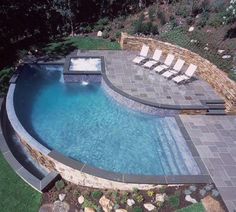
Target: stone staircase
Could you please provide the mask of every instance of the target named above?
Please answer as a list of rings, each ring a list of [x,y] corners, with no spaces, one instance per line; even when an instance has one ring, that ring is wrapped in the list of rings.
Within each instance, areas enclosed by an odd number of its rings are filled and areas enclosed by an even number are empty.
[[[217,101],[212,100],[210,101],[205,102],[209,109],[207,111],[206,115],[226,115],[225,108],[226,110],[225,105],[225,104],[224,100],[215,100]]]

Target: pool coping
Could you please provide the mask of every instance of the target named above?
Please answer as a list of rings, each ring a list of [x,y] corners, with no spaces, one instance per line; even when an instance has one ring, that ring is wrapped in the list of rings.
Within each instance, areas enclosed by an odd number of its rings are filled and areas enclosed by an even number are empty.
[[[20,135],[26,138],[25,141],[36,150],[53,159],[59,162],[77,170],[94,176],[113,181],[126,183],[149,184],[179,184],[202,183],[209,183],[213,182],[209,174],[209,173],[201,159],[194,145],[179,116],[174,116],[176,121],[190,151],[202,174],[198,175],[153,175],[155,176],[147,175],[140,175],[124,174],[108,171],[85,164],[79,161],[66,156],[62,154],[55,150],[50,150],[41,144],[30,135],[24,128],[21,124],[17,117],[14,109],[14,105],[13,98],[17,80],[18,75],[15,80],[10,81],[10,85],[6,100],[7,114],[11,124],[15,131]],[[104,77],[103,73],[101,77]]]

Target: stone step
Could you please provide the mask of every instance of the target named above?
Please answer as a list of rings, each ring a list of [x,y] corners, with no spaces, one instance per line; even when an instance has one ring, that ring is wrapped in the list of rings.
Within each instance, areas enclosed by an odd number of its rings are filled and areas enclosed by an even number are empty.
[[[208,115],[226,115],[226,114],[225,110],[219,110],[213,109],[209,109],[207,113],[205,114]]]
[[[170,129],[165,118],[164,117],[161,121],[161,123],[164,135],[165,135],[165,140],[162,142],[166,142],[169,148],[169,151],[171,155],[171,159],[173,164],[175,165],[176,169],[178,172],[178,174],[182,174],[186,173],[187,175],[187,170],[185,164],[183,163],[183,159],[177,145],[175,144],[179,141],[175,141],[172,135],[173,132]]]
[[[190,151],[185,139],[175,119],[174,118],[174,121],[172,117],[165,117],[166,120],[170,129],[171,129],[173,138],[174,138],[178,146],[178,148],[181,153],[181,157],[182,157],[185,164],[186,168],[188,171],[189,172],[185,174],[200,174],[200,170],[196,162],[193,158],[191,151]]]
[[[207,104],[210,109],[223,109],[224,110],[225,109],[225,105],[223,104]]]
[[[157,133],[160,140],[160,145],[164,152],[163,153],[162,166],[165,167],[165,174],[168,175],[176,175],[180,174],[178,169],[177,168],[174,160],[173,159],[173,155],[171,151],[170,153],[170,147],[167,141],[167,138],[164,131],[163,130],[163,126],[161,120],[159,120],[158,125],[160,125],[161,126],[157,126]],[[163,159],[165,159],[164,161],[163,163]]]
[[[208,104],[223,104],[226,102],[223,100],[206,100],[205,103]]]

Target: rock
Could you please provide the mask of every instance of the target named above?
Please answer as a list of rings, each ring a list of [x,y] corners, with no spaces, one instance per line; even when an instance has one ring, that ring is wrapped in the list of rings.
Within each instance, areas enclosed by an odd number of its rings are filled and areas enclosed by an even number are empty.
[[[200,189],[199,192],[199,193],[203,198],[206,194],[206,190],[204,189]]]
[[[116,209],[115,212],[127,212],[127,210],[123,209]]]
[[[220,194],[218,190],[214,189],[213,189],[211,194],[212,194],[213,197],[218,197]]]
[[[166,196],[165,192],[164,194],[156,194],[155,199],[156,202],[164,202],[166,197]]]
[[[222,59],[227,59],[231,58],[231,55],[224,55],[223,54]]]
[[[84,210],[84,212],[94,212],[96,211],[92,208],[89,208],[85,207]]]
[[[144,206],[144,208],[148,210],[149,211],[151,211],[155,209],[156,208],[153,204],[149,203],[145,203]]]
[[[198,16],[197,14],[195,18],[198,19],[200,17],[199,13]]]
[[[220,50],[216,51],[219,53],[217,54],[222,54],[225,50],[218,49]]]
[[[113,206],[114,205],[112,201],[108,199],[104,196],[102,196],[99,201],[100,205],[101,205],[103,210],[105,211],[103,212],[110,212],[112,210]]]
[[[53,204],[53,212],[68,212],[70,209],[70,207],[68,203],[60,201],[55,201]]]
[[[189,188],[190,191],[195,192],[197,189],[198,188],[194,185],[191,185]]]
[[[203,205],[207,212],[224,212],[224,211],[221,206],[219,202],[211,197],[209,194],[208,196],[201,200]]]
[[[190,195],[186,195],[185,198],[186,201],[189,202],[193,203],[197,203],[196,199],[192,198]]]
[[[210,191],[214,188],[213,184],[207,184],[204,188],[206,191]]]
[[[53,204],[45,204],[41,206],[39,210],[39,212],[52,212],[53,210]]]
[[[194,31],[194,27],[192,26],[191,26],[188,31],[190,32]]]
[[[128,199],[127,201],[127,205],[130,206],[134,205],[135,203],[136,202],[132,199]]]
[[[81,204],[85,203],[84,202],[84,197],[81,195],[78,199],[78,203]]]
[[[65,199],[66,195],[67,194],[59,194],[59,200],[62,201]]]
[[[97,33],[97,37],[102,37],[102,33],[103,35],[102,31],[98,31]]]
[[[185,195],[189,195],[192,194],[192,191],[188,189],[185,189],[184,192]]]
[[[207,47],[208,46],[204,47],[204,50],[208,51],[210,49]]]

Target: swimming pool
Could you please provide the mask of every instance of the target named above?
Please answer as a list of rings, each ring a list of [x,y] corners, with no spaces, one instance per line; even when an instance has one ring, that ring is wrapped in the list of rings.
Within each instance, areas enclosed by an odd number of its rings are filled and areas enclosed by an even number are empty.
[[[48,67],[44,66],[31,68],[29,66],[23,69],[17,82],[14,98],[14,103],[17,116],[24,127],[31,135],[41,143],[51,149],[56,150],[64,155],[89,165],[109,171],[128,174],[147,175],[199,175],[200,171],[186,144],[174,117],[162,117],[150,115],[134,111],[120,105],[111,97],[106,92],[100,83],[64,83],[62,79],[62,67],[58,66]]]

